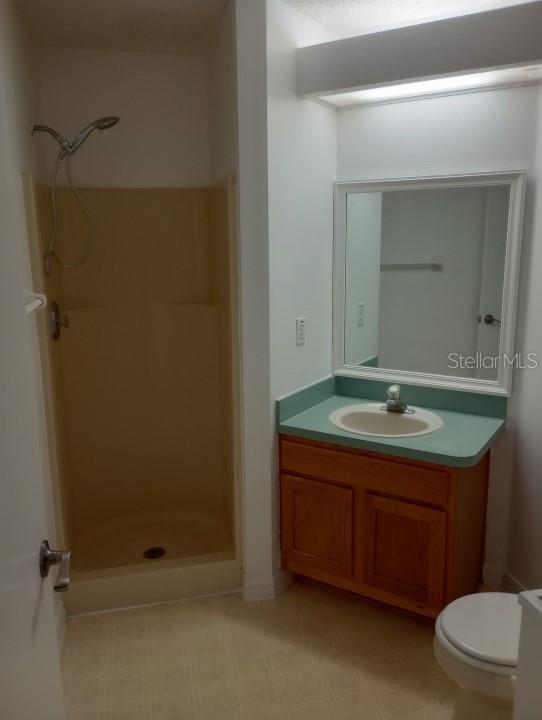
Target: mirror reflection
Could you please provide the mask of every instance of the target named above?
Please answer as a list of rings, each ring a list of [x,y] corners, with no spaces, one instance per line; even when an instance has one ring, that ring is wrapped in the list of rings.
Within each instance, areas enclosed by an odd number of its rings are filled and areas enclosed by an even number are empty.
[[[496,381],[499,361],[491,362],[499,354],[501,318],[511,185],[487,185],[349,192],[347,196],[344,341],[345,364]]]

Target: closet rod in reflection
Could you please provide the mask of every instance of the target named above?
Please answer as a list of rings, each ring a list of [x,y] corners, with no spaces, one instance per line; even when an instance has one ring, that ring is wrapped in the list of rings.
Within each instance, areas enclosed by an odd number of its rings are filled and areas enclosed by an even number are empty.
[[[426,263],[409,263],[381,264],[380,267],[381,270],[422,270],[441,271],[443,267],[442,263],[436,262],[430,262]]]

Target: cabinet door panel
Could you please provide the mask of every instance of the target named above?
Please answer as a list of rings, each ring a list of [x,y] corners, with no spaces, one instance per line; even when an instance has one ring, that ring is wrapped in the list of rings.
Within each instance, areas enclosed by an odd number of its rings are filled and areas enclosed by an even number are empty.
[[[338,577],[347,578],[352,576],[352,537],[353,489],[289,475],[282,475],[282,537],[283,563],[286,568],[298,572],[314,570]]]
[[[445,540],[446,514],[442,511],[367,493],[365,502],[364,559],[363,582],[371,586],[432,607],[439,607],[443,602],[445,559]]]

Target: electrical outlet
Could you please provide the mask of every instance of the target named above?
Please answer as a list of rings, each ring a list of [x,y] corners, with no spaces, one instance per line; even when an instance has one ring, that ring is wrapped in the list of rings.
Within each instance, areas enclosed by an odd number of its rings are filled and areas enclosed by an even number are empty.
[[[365,306],[363,302],[359,302],[357,308],[357,324],[359,328],[365,324]]]
[[[305,341],[305,318],[301,317],[296,319],[296,345],[301,346],[299,345],[304,345]]]

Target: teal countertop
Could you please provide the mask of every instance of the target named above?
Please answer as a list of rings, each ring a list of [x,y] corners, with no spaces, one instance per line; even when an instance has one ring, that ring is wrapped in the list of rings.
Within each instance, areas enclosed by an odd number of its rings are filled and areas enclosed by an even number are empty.
[[[364,398],[334,394],[322,399],[324,392],[318,397],[314,396],[315,403],[295,414],[281,412],[282,399],[278,401],[277,426],[279,433],[371,451],[415,459],[442,465],[460,467],[473,466],[483,457],[505,425],[504,418],[479,415],[436,408],[430,408],[443,419],[443,427],[436,431],[426,435],[407,438],[391,438],[366,436],[342,430],[331,423],[328,416],[336,409],[354,404],[374,402],[374,398]]]

